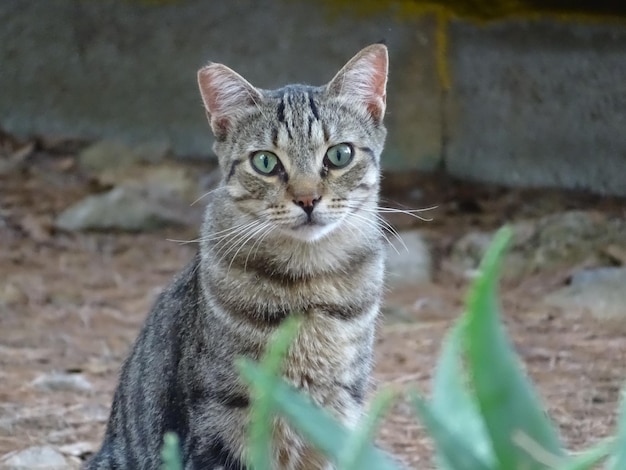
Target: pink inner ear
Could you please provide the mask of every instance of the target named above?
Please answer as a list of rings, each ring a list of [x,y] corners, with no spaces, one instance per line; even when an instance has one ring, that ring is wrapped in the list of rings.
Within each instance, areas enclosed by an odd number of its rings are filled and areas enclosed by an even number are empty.
[[[237,117],[245,114],[251,106],[255,105],[255,99],[261,100],[259,92],[248,82],[238,74],[222,64],[211,64],[198,71],[198,81],[202,98],[209,117],[210,124],[217,137],[225,135],[229,127]]]
[[[372,100],[368,104],[368,111],[378,120],[382,119],[386,103],[386,83],[387,79],[386,70],[386,62],[383,58],[377,57],[376,70],[372,80],[373,89],[375,94]]]
[[[227,118],[220,118],[218,119],[214,119],[210,120],[212,130],[217,138],[223,138],[227,135],[230,123]]]
[[[366,105],[369,112],[374,118],[378,120],[382,119],[384,113],[386,102],[387,63],[386,51],[377,51],[367,56],[369,76],[369,96],[366,97]]]
[[[328,89],[332,94],[341,95],[350,100],[362,104],[375,119],[381,120],[385,111],[386,97],[387,67],[387,49],[381,45],[372,45],[362,50],[342,68],[329,84]]]
[[[228,78],[219,65],[212,65],[203,69],[199,74],[198,79],[203,100],[208,113],[214,118],[218,118],[222,114],[225,107],[223,103],[229,99],[226,92],[228,88],[225,83]]]
[[[240,110],[251,105],[251,101],[254,102],[254,96],[260,98],[258,91],[248,82],[241,76],[224,65],[218,64],[212,64],[200,70],[198,78],[201,93],[207,110],[213,117],[217,117],[222,114],[226,115]]]
[[[205,98],[206,102],[206,106],[210,114],[215,116],[221,114],[221,108],[219,98],[220,98],[219,94],[214,87],[210,86],[206,86],[206,94]]]
[[[387,67],[387,60],[384,54],[378,53],[374,55],[372,62],[372,67],[373,71],[372,78],[372,88],[374,93],[385,101],[386,95]]]

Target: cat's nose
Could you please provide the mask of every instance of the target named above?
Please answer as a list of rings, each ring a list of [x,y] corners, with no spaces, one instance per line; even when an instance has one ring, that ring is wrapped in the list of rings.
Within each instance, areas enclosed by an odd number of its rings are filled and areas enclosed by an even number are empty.
[[[294,203],[302,208],[308,216],[310,216],[318,202],[321,200],[321,197],[316,194],[307,194],[309,195],[298,196],[293,199]]]

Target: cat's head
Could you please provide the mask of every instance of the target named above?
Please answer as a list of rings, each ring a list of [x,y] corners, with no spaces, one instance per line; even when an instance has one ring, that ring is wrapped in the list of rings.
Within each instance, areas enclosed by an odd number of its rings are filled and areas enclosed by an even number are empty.
[[[198,72],[199,87],[216,141],[214,148],[224,175],[224,184],[230,198],[239,210],[275,226],[282,232],[306,241],[316,241],[342,225],[352,223],[348,218],[359,218],[358,211],[376,204],[379,185],[379,163],[386,133],[382,122],[385,109],[388,60],[386,46],[377,44],[363,49],[345,65],[327,85],[320,87],[290,85],[278,90],[263,90],[256,88],[235,72],[222,64],[209,64]]]

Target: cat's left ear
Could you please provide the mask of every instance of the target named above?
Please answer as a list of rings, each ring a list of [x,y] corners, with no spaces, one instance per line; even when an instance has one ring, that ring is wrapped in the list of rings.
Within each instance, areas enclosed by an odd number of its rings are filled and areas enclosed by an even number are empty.
[[[344,97],[352,102],[356,101],[362,103],[375,120],[381,121],[385,112],[386,102],[386,87],[388,71],[388,54],[386,46],[382,44],[374,44],[365,48],[355,55],[337,74],[327,86],[328,93],[335,96]]]

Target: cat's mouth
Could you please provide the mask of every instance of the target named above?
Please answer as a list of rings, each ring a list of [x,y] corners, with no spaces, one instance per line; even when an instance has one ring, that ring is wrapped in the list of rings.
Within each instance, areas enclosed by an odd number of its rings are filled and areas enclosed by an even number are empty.
[[[311,219],[295,225],[289,230],[291,236],[307,242],[312,242],[320,239],[329,233],[336,227],[337,223],[325,223]]]
[[[326,225],[326,224],[320,222],[312,219],[309,219],[305,221],[292,227],[293,230],[296,230],[309,227],[322,227]]]

